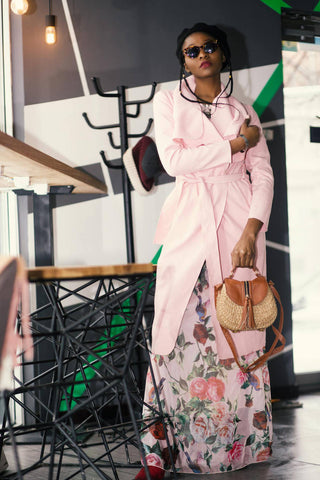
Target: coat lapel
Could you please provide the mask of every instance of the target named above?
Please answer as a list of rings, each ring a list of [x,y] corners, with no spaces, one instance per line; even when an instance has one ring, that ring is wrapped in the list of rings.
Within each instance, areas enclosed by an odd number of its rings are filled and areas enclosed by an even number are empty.
[[[245,119],[249,117],[249,116],[245,107],[241,102],[237,100],[232,96],[226,98],[230,106],[232,120],[226,123],[226,127],[223,134],[224,138],[232,135],[239,130],[241,126]]]
[[[180,140],[181,139],[187,144],[195,142],[197,143],[197,140],[202,140],[204,133],[205,126],[204,125],[204,120],[207,120],[201,111],[199,104],[197,103],[190,102],[181,96],[178,84],[173,93],[174,105],[173,115],[174,117],[174,129],[173,133],[174,139]],[[182,82],[182,91],[185,97],[195,100],[191,93],[187,89]]]
[[[231,104],[226,111],[226,120],[224,130],[219,132],[212,121],[205,116],[202,112],[200,106],[197,102],[190,102],[181,96],[178,84],[173,93],[174,107],[173,116],[174,114],[174,125],[173,138],[177,140],[181,140],[188,145],[200,145],[204,143],[208,143],[234,136],[239,129],[244,120],[248,115],[244,106],[241,102],[237,101],[234,97],[223,98],[223,102]],[[182,81],[182,92],[184,96],[194,101],[195,98]],[[189,76],[188,82],[193,92],[195,86],[194,76]]]

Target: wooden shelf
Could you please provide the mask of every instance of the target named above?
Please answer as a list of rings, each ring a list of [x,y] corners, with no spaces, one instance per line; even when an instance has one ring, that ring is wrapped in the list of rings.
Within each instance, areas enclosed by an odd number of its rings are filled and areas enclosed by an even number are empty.
[[[128,264],[93,266],[69,266],[65,267],[51,266],[36,267],[27,269],[28,278],[30,282],[57,280],[73,280],[86,278],[90,278],[114,276],[124,276],[141,275],[153,273],[156,271],[156,265],[149,263],[142,264],[134,263]]]
[[[98,194],[107,193],[107,186],[102,182],[90,175],[75,168],[69,166],[17,139],[0,131],[0,165],[1,169],[0,184],[0,188],[17,188],[12,179],[15,177],[29,177],[30,181],[30,185],[43,184],[50,186],[74,186],[73,193],[83,193]]]

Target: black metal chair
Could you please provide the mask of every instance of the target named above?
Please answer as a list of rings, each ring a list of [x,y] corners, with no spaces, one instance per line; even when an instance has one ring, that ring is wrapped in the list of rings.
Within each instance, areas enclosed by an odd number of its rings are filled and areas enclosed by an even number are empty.
[[[17,479],[35,468],[48,468],[48,479],[86,478],[86,473],[94,472],[98,478],[119,480],[118,468],[141,466],[140,462],[131,461],[131,447],[138,449],[142,462],[146,466],[145,457],[140,439],[141,433],[156,422],[166,423],[154,381],[157,401],[154,407],[144,404],[144,379],[147,368],[151,367],[147,339],[151,321],[146,325],[143,320],[148,312],[152,319],[153,290],[155,278],[154,269],[149,267],[145,273],[139,264],[133,269],[122,269],[124,273],[93,272],[85,278],[78,273],[64,270],[62,277],[56,272],[50,280],[29,276],[45,292],[46,300],[31,316],[36,355],[33,362],[24,362],[24,367],[33,368],[34,376],[21,382],[17,379],[18,387],[7,393],[7,401],[15,402],[23,408],[28,420],[25,425],[10,427],[16,441],[36,432],[41,443],[38,459],[26,468],[18,467]],[[151,410],[148,419],[141,419],[143,405]],[[62,470],[66,465],[70,466],[70,473],[66,477]],[[19,398],[20,394],[24,394],[24,403]],[[120,456],[124,456],[122,461],[114,460]],[[9,425],[1,430],[4,435]],[[71,280],[78,280],[75,287]]]
[[[26,278],[23,260],[17,257],[1,256],[0,259],[0,397],[2,402],[3,408],[2,428],[0,438],[0,451],[3,465],[7,464],[4,456],[3,447],[6,439],[10,439],[13,449],[17,472],[20,472],[20,465],[15,438],[13,424],[9,407],[9,389],[12,388],[11,371],[15,364],[16,358],[16,351],[19,339],[22,340],[21,319],[18,315],[18,308],[21,307],[21,297],[25,295],[26,283]],[[24,330],[25,339],[29,334]],[[17,478],[22,478],[19,473]],[[0,475],[3,476],[3,470]],[[24,320],[24,326],[26,325]]]

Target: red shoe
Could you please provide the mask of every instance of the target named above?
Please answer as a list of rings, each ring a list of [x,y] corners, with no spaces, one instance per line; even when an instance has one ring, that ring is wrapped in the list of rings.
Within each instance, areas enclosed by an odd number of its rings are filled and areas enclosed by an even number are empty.
[[[161,468],[153,466],[149,466],[148,468],[151,479],[152,480],[161,480],[163,479],[165,475],[165,471]],[[141,468],[141,469],[136,476],[134,480],[147,480],[147,478],[146,473],[144,468]]]

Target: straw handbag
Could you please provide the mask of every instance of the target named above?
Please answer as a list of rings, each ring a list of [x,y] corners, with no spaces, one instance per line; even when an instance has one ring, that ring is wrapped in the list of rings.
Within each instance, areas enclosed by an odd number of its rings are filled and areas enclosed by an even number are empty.
[[[255,270],[257,276],[254,280],[246,281],[238,281],[233,278],[234,273],[225,279],[223,283],[215,286],[215,301],[217,317],[230,348],[239,367],[243,372],[250,372],[260,367],[272,355],[281,351],[285,345],[285,339],[282,334],[283,324],[283,309],[279,295],[272,281],[267,281],[265,277]],[[275,339],[270,349],[249,366],[245,367],[241,366],[233,339],[229,331],[236,332],[255,330],[263,331],[271,325],[275,335]],[[276,299],[280,307],[280,311],[279,330],[273,325],[278,313]],[[279,340],[281,345],[276,347]]]

